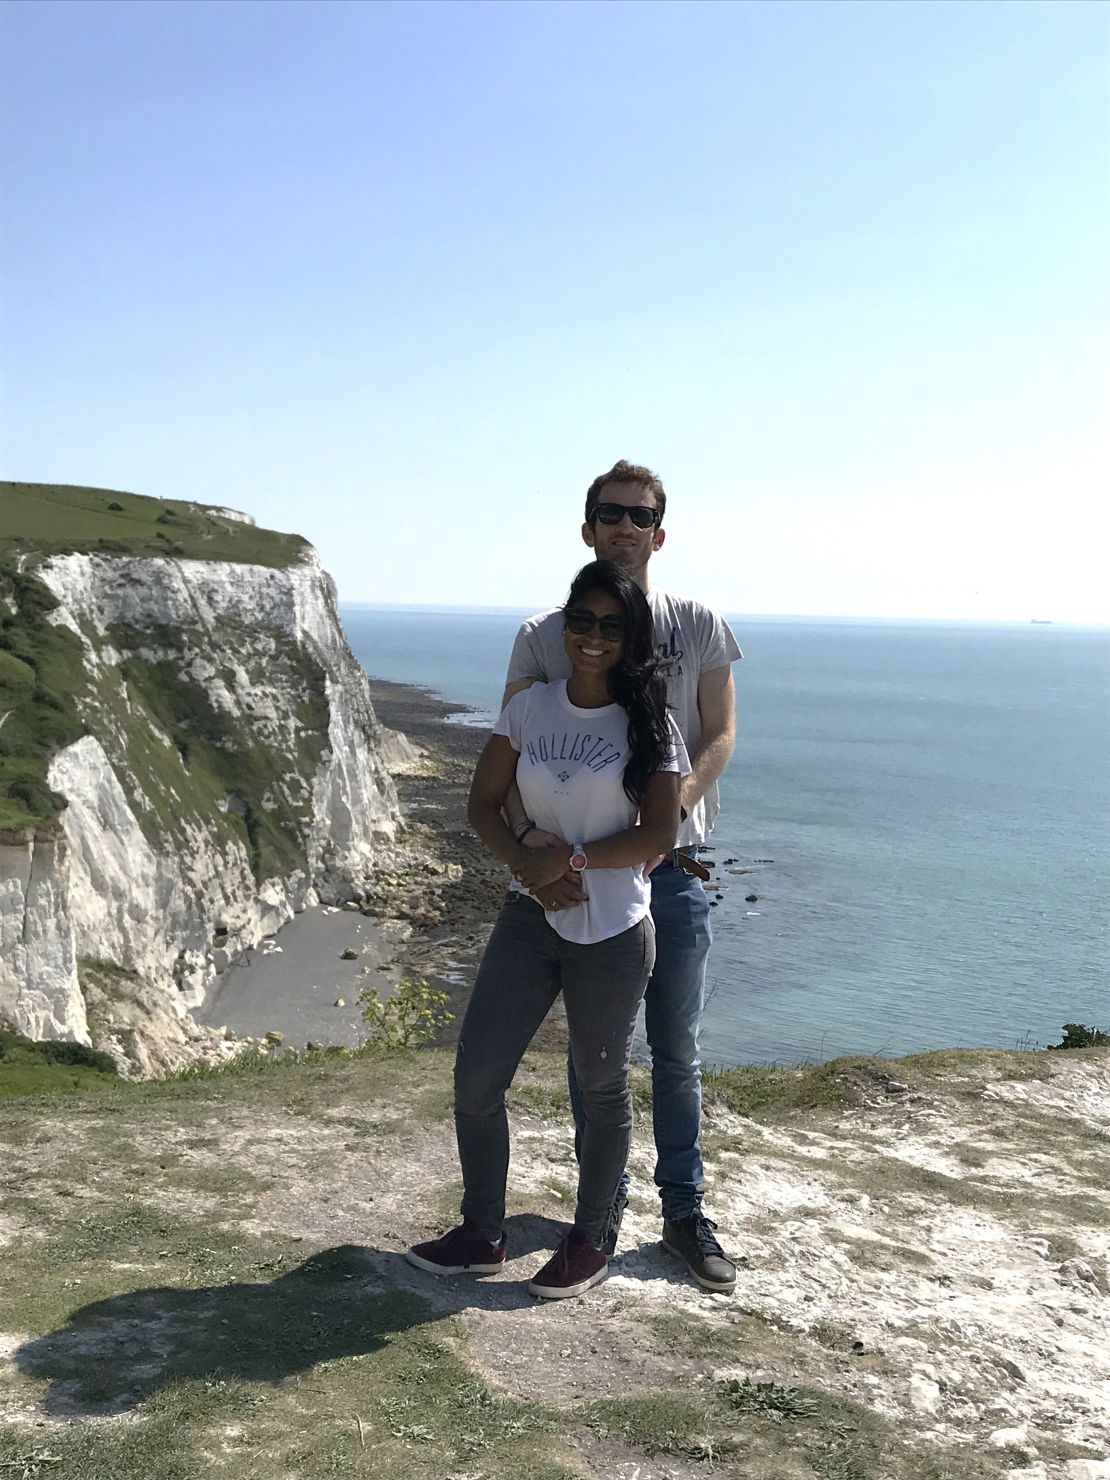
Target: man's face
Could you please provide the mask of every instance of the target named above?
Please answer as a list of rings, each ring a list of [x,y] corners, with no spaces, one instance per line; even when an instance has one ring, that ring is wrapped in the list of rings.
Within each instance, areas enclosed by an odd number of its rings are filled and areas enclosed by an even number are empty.
[[[595,552],[596,558],[613,561],[633,575],[645,568],[653,552],[661,547],[666,533],[661,527],[653,526],[643,530],[637,528],[626,516],[619,524],[605,525],[597,518],[582,525],[582,535],[585,542]],[[618,504],[628,507],[642,506],[656,508],[656,500],[652,493],[634,484],[613,482],[603,485],[597,502]]]

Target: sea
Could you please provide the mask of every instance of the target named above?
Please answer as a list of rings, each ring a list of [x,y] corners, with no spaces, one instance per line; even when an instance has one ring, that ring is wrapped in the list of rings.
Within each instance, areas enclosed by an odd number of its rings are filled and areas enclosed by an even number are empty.
[[[720,785],[722,810],[712,839],[716,878],[701,1055],[706,1064],[818,1062],[846,1053],[889,1055],[953,1046],[1042,1047],[1059,1041],[1065,1022],[1110,1026],[1110,629],[1049,624],[965,624],[730,615],[745,656],[736,666],[738,741]],[[352,649],[371,675],[421,686],[468,707],[462,721],[488,728],[499,701],[509,653],[523,610],[343,606],[342,617]]]

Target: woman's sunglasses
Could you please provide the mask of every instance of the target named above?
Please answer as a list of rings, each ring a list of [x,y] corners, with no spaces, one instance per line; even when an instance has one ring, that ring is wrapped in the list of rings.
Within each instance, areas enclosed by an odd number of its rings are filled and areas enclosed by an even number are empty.
[[[609,641],[621,641],[625,634],[625,619],[618,616],[610,616],[598,617],[590,610],[566,608],[564,612],[564,619],[567,630],[576,635],[584,636],[593,633],[597,628],[602,638]]]
[[[661,522],[662,515],[660,510],[645,506],[628,506],[614,502],[600,502],[595,506],[593,515],[600,523],[610,526],[618,525],[627,514],[635,528],[643,530],[656,526]]]

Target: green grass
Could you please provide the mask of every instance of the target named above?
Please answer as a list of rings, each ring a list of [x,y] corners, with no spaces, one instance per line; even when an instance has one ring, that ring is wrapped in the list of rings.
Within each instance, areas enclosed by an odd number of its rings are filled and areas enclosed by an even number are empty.
[[[118,1082],[114,1065],[109,1056],[73,1043],[48,1041],[33,1042],[16,1033],[0,1028],[0,1099],[93,1090]]]
[[[461,1360],[451,1334],[414,1297],[374,1286],[359,1249],[336,1248],[312,1256],[268,1279],[226,1282],[200,1289],[146,1288],[75,1310],[61,1330],[23,1347],[18,1359],[28,1391],[44,1391],[46,1400],[89,1415],[122,1413],[124,1421],[108,1425],[72,1424],[47,1436],[0,1427],[0,1465],[11,1467],[27,1455],[53,1456],[43,1471],[62,1480],[143,1480],[218,1474],[233,1479],[344,1474],[429,1480],[475,1468],[492,1480],[555,1480],[568,1470],[548,1457],[553,1423],[542,1406],[509,1400],[492,1392]]]
[[[992,1049],[937,1049],[890,1060],[878,1057],[846,1056],[823,1063],[788,1067],[773,1065],[743,1065],[730,1069],[703,1069],[703,1086],[706,1102],[720,1104],[746,1118],[769,1123],[812,1112],[848,1110],[868,1101],[896,1102],[907,1090],[925,1093],[938,1082],[953,1090],[954,1082],[965,1081],[965,1092],[978,1099],[983,1086],[998,1078],[1020,1081],[1051,1080],[1056,1072],[1055,1056],[1036,1050],[1019,1051]],[[1071,1057],[1086,1056],[1105,1063],[1106,1050],[1098,1046],[1076,1049]]]
[[[704,1094],[707,1102],[720,1104],[740,1115],[758,1121],[772,1121],[802,1112],[844,1109],[858,1104],[861,1099],[861,1078],[871,1077],[878,1072],[897,1074],[899,1066],[890,1061],[860,1058],[841,1058],[823,1064],[789,1068],[775,1066],[743,1065],[732,1069],[703,1071]]]
[[[265,530],[219,515],[213,507],[184,501],[160,500],[126,492],[76,486],[0,482],[0,560],[19,554],[42,555],[74,551],[231,561],[283,568],[301,559],[307,547],[302,537]]]
[[[693,1391],[599,1400],[586,1407],[587,1424],[600,1439],[650,1456],[663,1455],[705,1464],[706,1472],[781,1480],[837,1480],[1002,1480],[996,1456],[983,1457],[968,1449],[954,1450],[910,1442],[893,1425],[861,1406],[821,1390],[784,1383],[730,1379]]]

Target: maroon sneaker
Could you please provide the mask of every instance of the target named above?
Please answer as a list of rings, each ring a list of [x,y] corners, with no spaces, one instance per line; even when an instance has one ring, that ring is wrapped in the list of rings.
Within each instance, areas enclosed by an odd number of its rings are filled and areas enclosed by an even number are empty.
[[[462,1224],[439,1238],[412,1246],[405,1253],[406,1260],[414,1266],[437,1275],[478,1274],[490,1274],[498,1272],[504,1265],[506,1254],[506,1240],[503,1232],[498,1242],[493,1243],[484,1238],[470,1222],[464,1220]]]
[[[608,1258],[604,1251],[593,1244],[576,1229],[572,1228],[550,1259],[530,1282],[528,1288],[530,1293],[544,1298],[557,1299],[577,1296],[605,1279],[608,1272]]]

